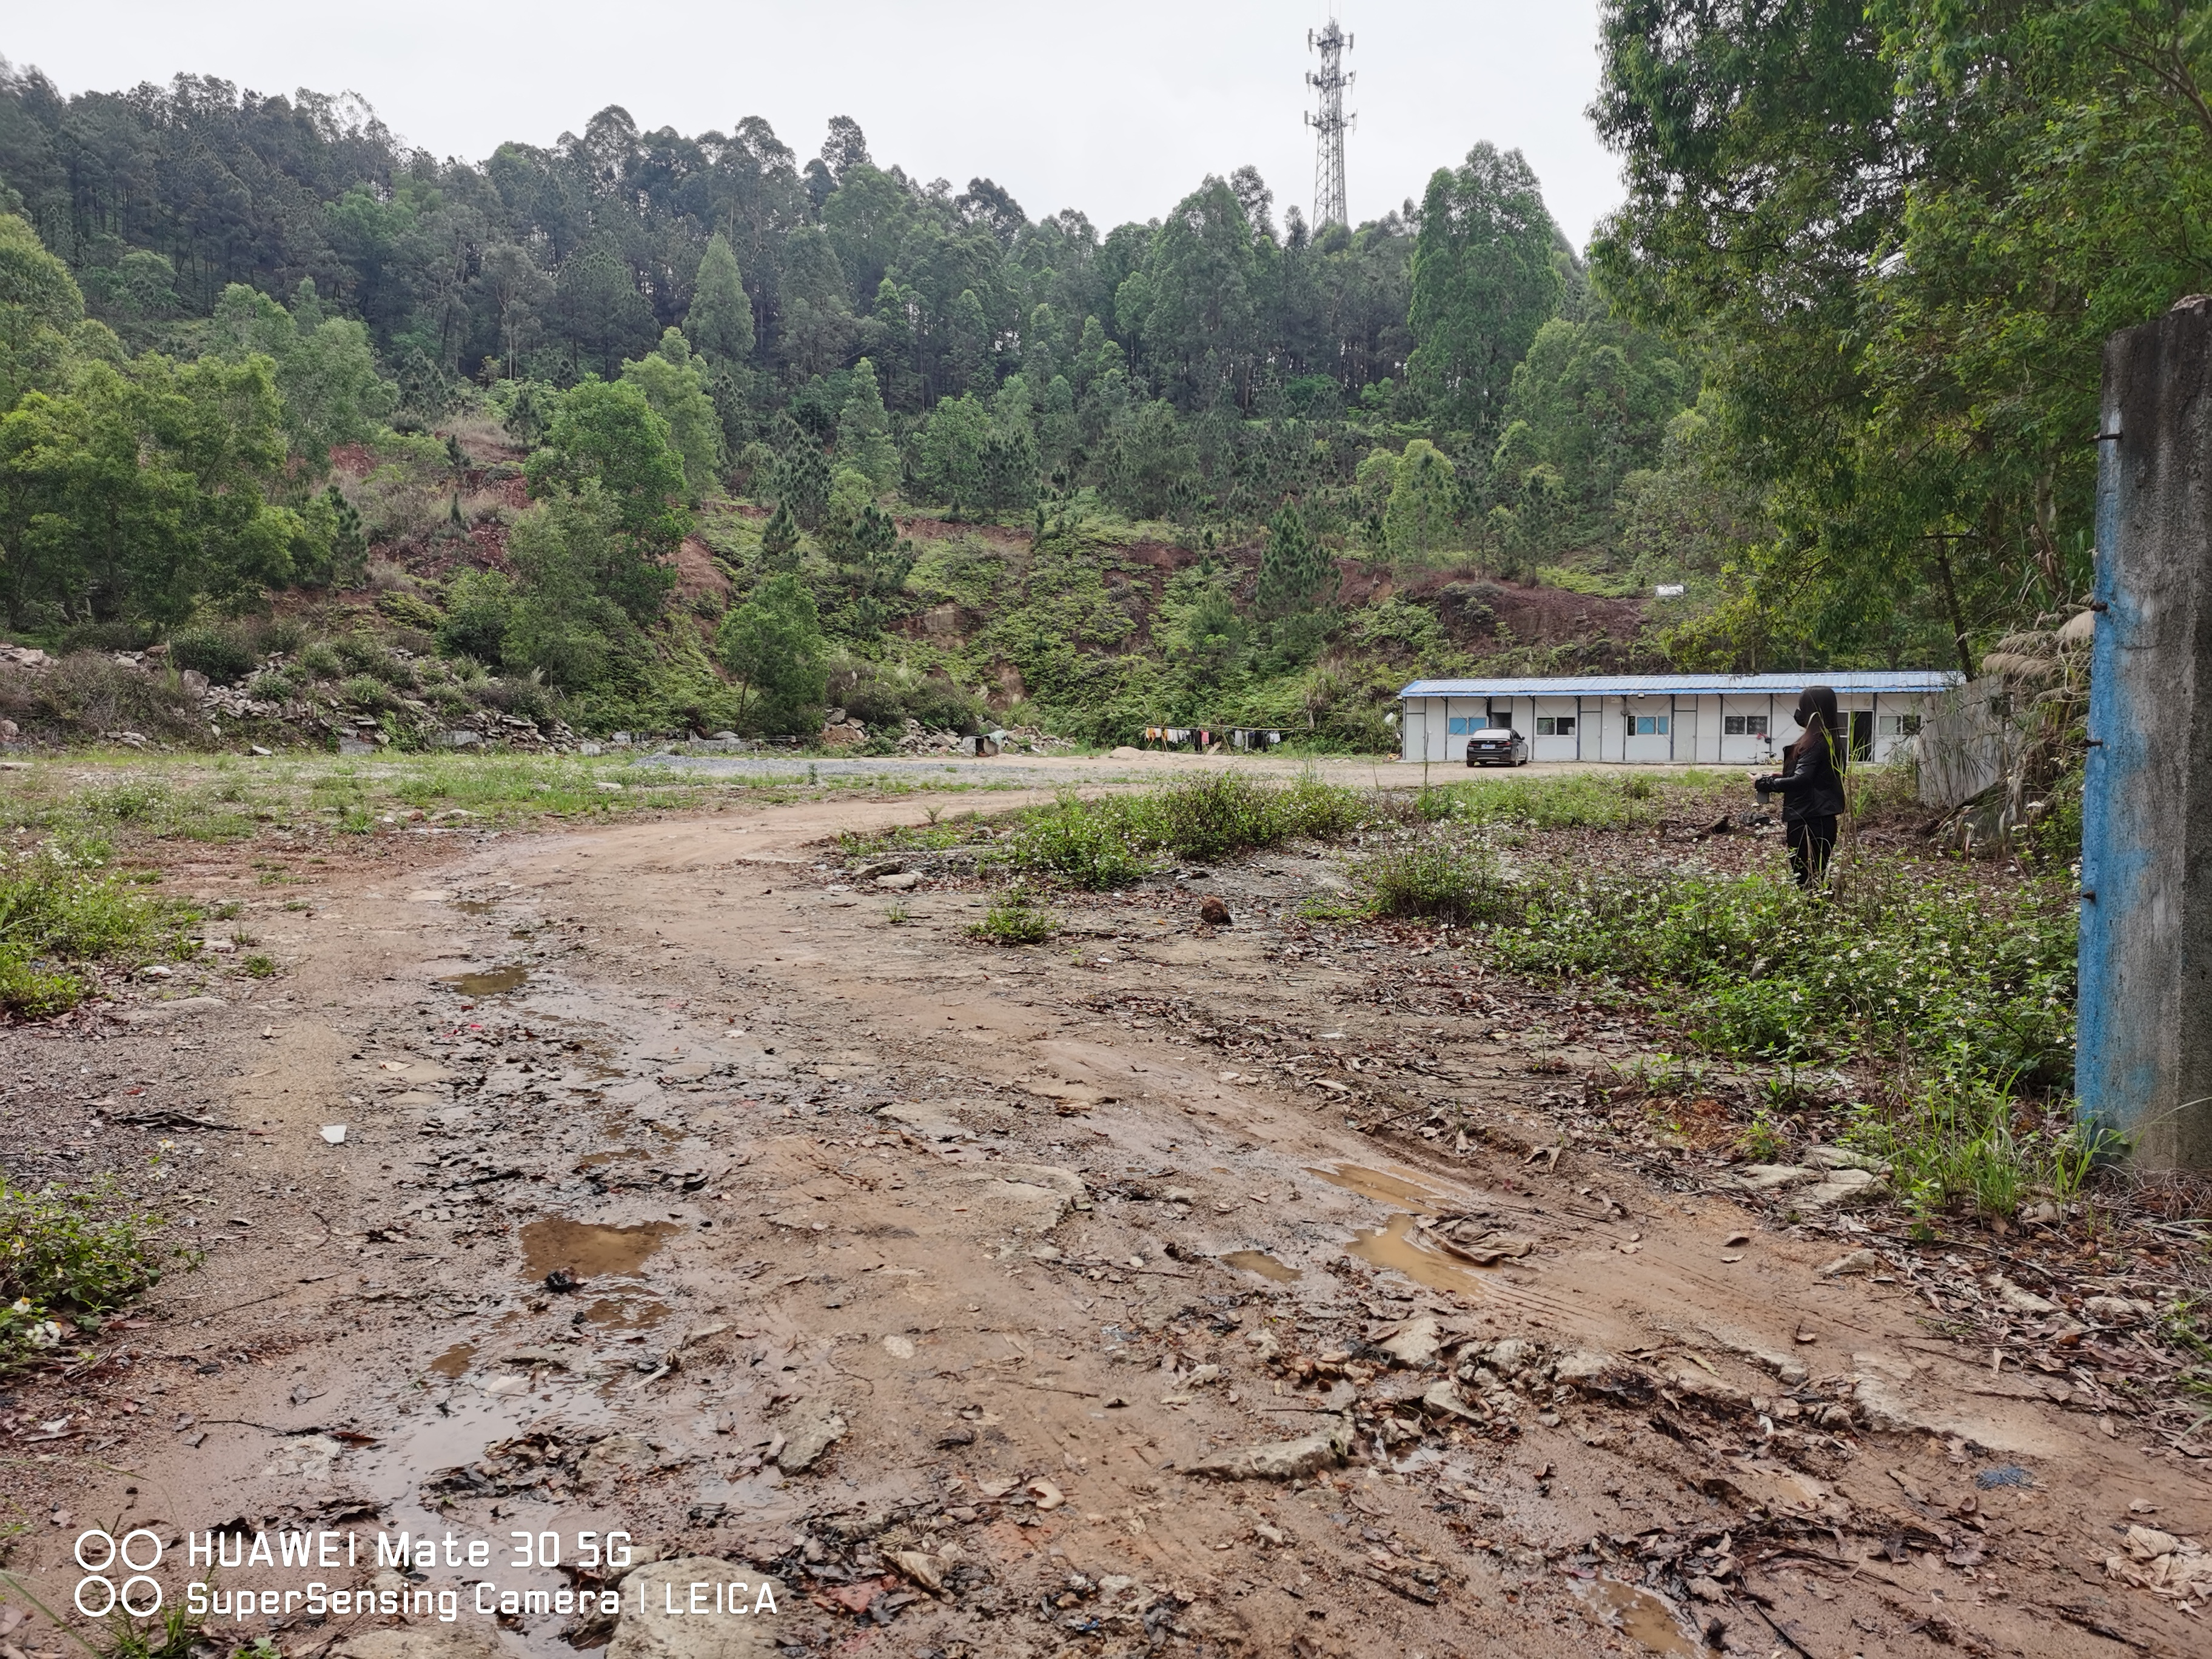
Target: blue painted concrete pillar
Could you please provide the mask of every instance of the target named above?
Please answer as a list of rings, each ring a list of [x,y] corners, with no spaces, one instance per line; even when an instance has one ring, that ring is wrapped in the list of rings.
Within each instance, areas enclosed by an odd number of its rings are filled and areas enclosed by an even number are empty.
[[[2132,1138],[2138,1164],[2154,1169],[2212,1167],[2212,298],[2184,300],[2165,316],[2112,337],[2105,349],[2097,505],[2096,623],[2085,795],[2076,1090],[2084,1115]]]

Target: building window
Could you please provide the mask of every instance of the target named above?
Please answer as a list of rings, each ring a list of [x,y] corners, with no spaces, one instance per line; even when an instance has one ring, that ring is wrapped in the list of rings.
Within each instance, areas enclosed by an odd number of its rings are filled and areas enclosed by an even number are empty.
[[[1878,717],[1877,726],[1878,735],[1884,737],[1900,738],[1916,736],[1921,729],[1922,717],[1917,714],[1884,714]]]
[[[1468,720],[1467,717],[1454,716],[1449,719],[1449,734],[1455,736],[1465,735],[1468,729]]]
[[[1576,732],[1577,716],[1547,716],[1538,715],[1535,723],[1535,735],[1540,736],[1572,736]]]
[[[1665,735],[1668,733],[1669,716],[1638,715],[1633,717],[1633,734],[1640,736]]]
[[[1748,736],[1765,738],[1768,732],[1768,717],[1763,714],[1735,714],[1723,716],[1723,735]]]

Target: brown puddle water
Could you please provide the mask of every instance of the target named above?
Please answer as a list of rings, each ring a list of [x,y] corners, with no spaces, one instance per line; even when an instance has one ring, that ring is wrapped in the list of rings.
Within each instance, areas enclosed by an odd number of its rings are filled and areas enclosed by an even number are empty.
[[[1291,1267],[1263,1251],[1253,1250],[1238,1250],[1227,1253],[1219,1258],[1225,1265],[1254,1273],[1276,1283],[1296,1282],[1302,1275],[1300,1270]]]
[[[1394,1214],[1382,1229],[1359,1230],[1347,1249],[1351,1255],[1377,1266],[1390,1268],[1432,1290],[1455,1291],[1487,1299],[1490,1292],[1481,1271],[1455,1260],[1429,1243],[1408,1214]]]
[[[510,966],[481,972],[467,973],[444,977],[441,982],[453,986],[464,995],[471,997],[487,997],[502,994],[520,988],[529,981],[532,971],[524,966]]]
[[[1305,1172],[1333,1185],[1378,1202],[1432,1204],[1442,1195],[1433,1188],[1413,1177],[1412,1171],[1400,1176],[1356,1165],[1343,1165],[1334,1168],[1308,1168]]]
[[[580,1278],[634,1275],[669,1236],[684,1231],[678,1223],[651,1222],[625,1227],[579,1222],[565,1218],[550,1218],[526,1224],[520,1231],[524,1255],[523,1274],[539,1280],[557,1268],[566,1268]]]
[[[485,901],[453,901],[450,907],[460,912],[473,915],[487,914],[495,908],[495,902]]]
[[[1700,1659],[1705,1650],[1685,1634],[1672,1607],[1663,1599],[1647,1590],[1602,1577],[1575,1583],[1573,1587],[1601,1625],[1617,1629],[1650,1653],[1678,1656],[1682,1659]]]
[[[430,1363],[428,1369],[434,1374],[450,1379],[457,1379],[465,1374],[476,1352],[475,1345],[466,1342],[454,1344]]]

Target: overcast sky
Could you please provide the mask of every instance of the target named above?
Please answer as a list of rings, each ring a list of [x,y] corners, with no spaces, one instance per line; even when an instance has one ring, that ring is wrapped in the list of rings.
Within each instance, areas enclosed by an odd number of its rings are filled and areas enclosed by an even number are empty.
[[[1135,0],[1080,9],[989,0],[817,0],[809,4],[696,0],[624,6],[576,0],[380,0],[338,8],[279,0],[72,0],[17,11],[0,24],[0,55],[43,70],[66,92],[118,88],[185,71],[217,76],[259,92],[357,91],[407,140],[441,155],[481,159],[503,139],[548,144],[611,102],[626,106],[642,129],[728,130],[744,115],[763,115],[803,159],[818,151],[829,117],[848,113],[866,130],[875,160],[923,179],[994,177],[1034,216],[1075,206],[1101,227],[1160,216],[1208,173],[1256,164],[1284,207],[1295,201],[1310,216],[1314,145],[1299,117],[1311,104],[1306,33],[1328,15],[1327,0]],[[1363,221],[1421,192],[1428,175],[1481,140],[1522,149],[1541,179],[1552,212],[1578,246],[1620,196],[1616,163],[1598,144],[1583,112],[1595,89],[1595,0],[1342,0],[1358,126],[1346,143],[1351,216]]]

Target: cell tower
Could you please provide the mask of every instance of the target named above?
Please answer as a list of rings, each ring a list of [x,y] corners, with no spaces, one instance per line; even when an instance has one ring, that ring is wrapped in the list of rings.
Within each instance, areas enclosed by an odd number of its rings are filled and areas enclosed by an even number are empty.
[[[1353,38],[1342,31],[1334,15],[1319,32],[1309,30],[1309,49],[1320,52],[1322,65],[1319,73],[1309,72],[1305,79],[1319,94],[1319,111],[1306,112],[1304,121],[1316,131],[1316,150],[1313,215],[1315,233],[1332,223],[1349,226],[1344,142],[1345,133],[1356,126],[1357,114],[1347,116],[1343,109],[1344,92],[1357,78],[1342,69],[1342,57],[1353,46]]]

